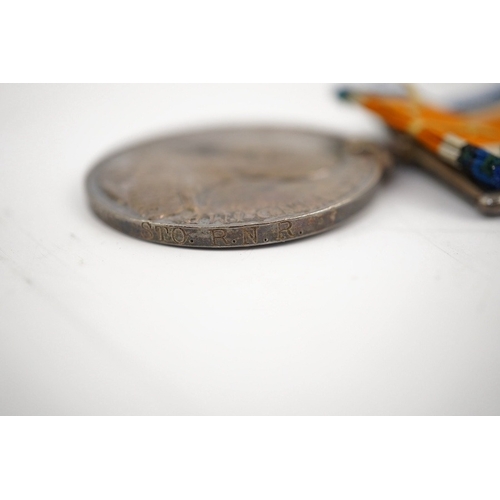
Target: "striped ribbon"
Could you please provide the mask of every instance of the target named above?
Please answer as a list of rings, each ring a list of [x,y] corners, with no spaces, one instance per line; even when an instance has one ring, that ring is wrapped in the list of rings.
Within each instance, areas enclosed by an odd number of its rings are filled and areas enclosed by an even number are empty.
[[[407,96],[385,95],[370,93],[363,93],[345,90],[338,93],[341,98],[357,102],[378,115],[394,130],[408,134],[419,143],[450,165],[465,172],[478,183],[488,188],[500,190],[500,105],[496,102],[480,109],[461,112],[442,109],[423,103],[416,93],[411,89]]]

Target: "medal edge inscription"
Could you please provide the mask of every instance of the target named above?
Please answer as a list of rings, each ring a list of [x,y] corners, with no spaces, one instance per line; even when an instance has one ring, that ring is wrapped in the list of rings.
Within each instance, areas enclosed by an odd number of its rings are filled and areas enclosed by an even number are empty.
[[[156,220],[140,218],[130,213],[127,207],[117,203],[104,192],[100,186],[98,171],[102,162],[89,172],[86,183],[91,208],[100,219],[121,232],[139,239],[160,244],[184,247],[225,249],[231,248],[254,247],[286,242],[314,235],[329,230],[350,215],[362,208],[373,194],[382,174],[382,168],[372,170],[371,179],[357,195],[339,204],[327,206],[315,212],[268,221],[255,221],[255,223],[231,224],[222,226],[214,225],[186,225],[166,224]]]
[[[329,207],[317,213],[305,215],[290,219],[247,225],[199,227],[191,227],[166,224],[148,220],[127,218],[118,216],[111,209],[105,206],[111,202],[105,198],[100,202],[96,197],[90,197],[90,204],[93,211],[98,217],[112,227],[125,234],[144,241],[165,245],[193,248],[211,248],[222,249],[254,247],[283,243],[315,235],[329,230],[351,215],[359,211],[376,192],[377,184],[375,184],[358,198],[338,207]],[[89,177],[89,192],[92,188],[92,183]]]
[[[326,209],[316,214],[311,214],[291,219],[248,225],[227,226],[195,227],[178,226],[140,219],[123,218],[116,215],[103,204],[96,200],[91,198],[90,204],[93,211],[98,217],[109,225],[123,233],[145,241],[166,245],[197,248],[225,248],[252,247],[286,242],[323,232],[331,228],[338,220],[338,210],[331,208]]]

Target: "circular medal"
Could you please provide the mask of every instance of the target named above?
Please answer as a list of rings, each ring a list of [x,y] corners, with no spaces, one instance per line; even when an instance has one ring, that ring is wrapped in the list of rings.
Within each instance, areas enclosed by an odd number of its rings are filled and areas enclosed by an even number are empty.
[[[91,207],[102,220],[122,232],[141,239],[162,244],[190,247],[228,248],[264,245],[288,241],[316,234],[331,228],[362,207],[373,193],[387,164],[382,150],[374,146],[347,141],[325,133],[287,128],[252,127],[215,129],[166,137],[137,145],[113,154],[99,163],[89,174],[87,184]]]

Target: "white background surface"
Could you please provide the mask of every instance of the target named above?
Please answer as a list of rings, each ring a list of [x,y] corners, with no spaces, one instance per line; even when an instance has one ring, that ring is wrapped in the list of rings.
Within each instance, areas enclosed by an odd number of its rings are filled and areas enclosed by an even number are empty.
[[[424,173],[409,167],[400,167],[364,211],[336,230],[298,242],[248,250],[204,251],[155,245],[132,239],[106,226],[88,210],[83,179],[92,164],[115,148],[153,134],[221,123],[272,123],[311,126],[349,135],[384,137],[379,121],[358,108],[333,101],[329,85],[290,85],[0,86],[0,414],[497,414],[500,410],[500,310],[498,303],[500,219],[486,218]],[[458,89],[441,86],[432,90],[455,93]]]

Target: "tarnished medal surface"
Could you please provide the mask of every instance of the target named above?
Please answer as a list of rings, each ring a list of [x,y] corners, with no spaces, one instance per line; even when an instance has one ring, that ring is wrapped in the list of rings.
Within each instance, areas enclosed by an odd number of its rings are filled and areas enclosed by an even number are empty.
[[[134,237],[157,243],[189,247],[232,248],[272,244],[309,236],[327,230],[361,208],[369,198],[380,179],[384,168],[383,153],[373,146],[365,147],[327,134],[296,129],[259,127],[214,129],[166,137],[137,145],[108,157],[96,166],[88,176],[87,185],[91,205],[96,214],[111,226]]]

